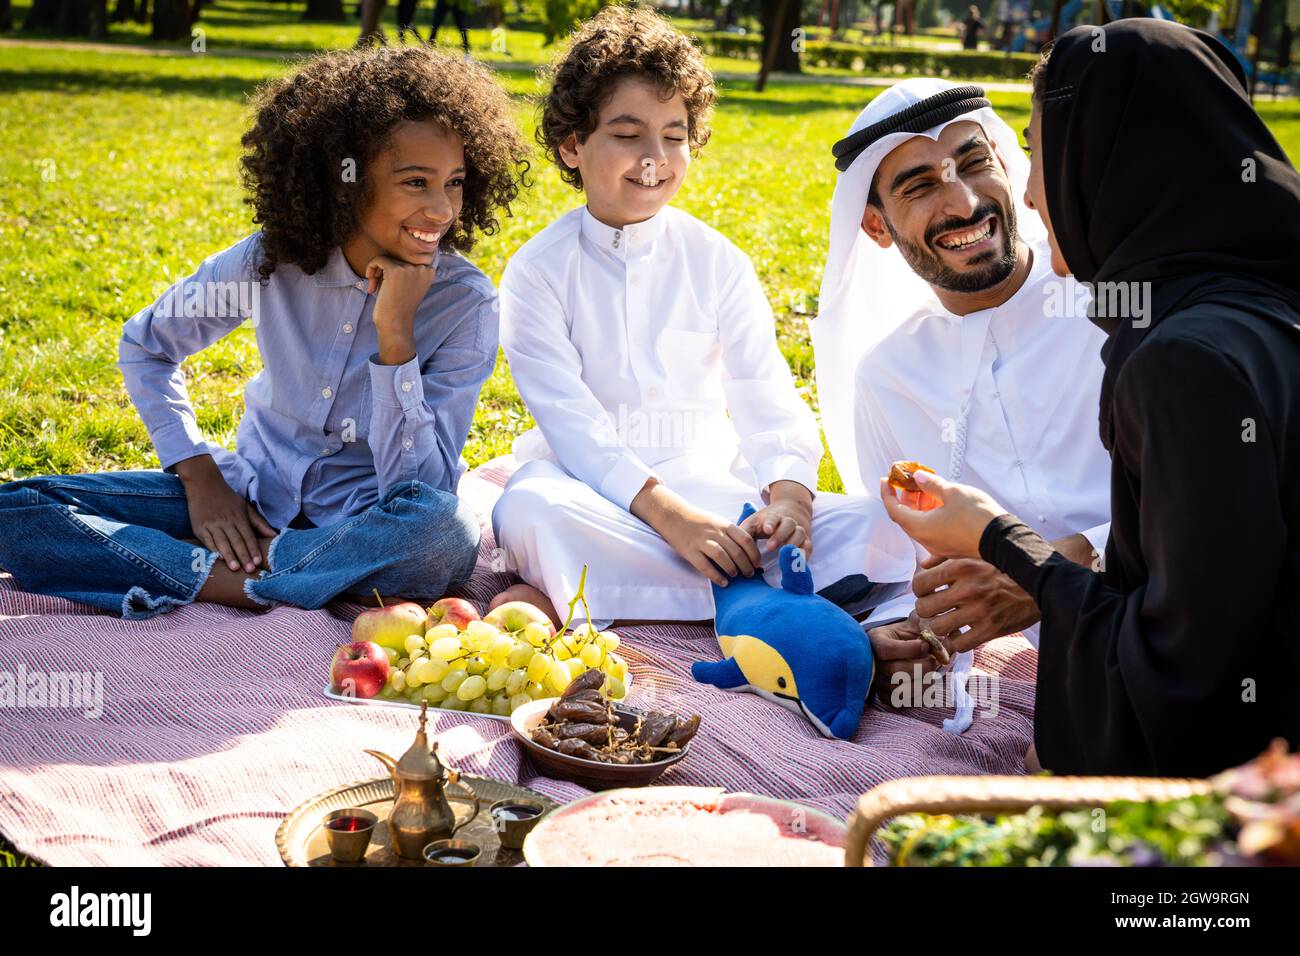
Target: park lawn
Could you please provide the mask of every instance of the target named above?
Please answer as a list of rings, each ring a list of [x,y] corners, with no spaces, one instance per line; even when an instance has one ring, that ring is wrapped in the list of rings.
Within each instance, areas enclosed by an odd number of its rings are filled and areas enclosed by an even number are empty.
[[[168,44],[155,44],[150,39],[150,25],[133,22],[110,23],[106,43],[141,44],[188,51],[199,41],[210,50],[254,49],[301,53],[352,46],[357,38],[360,24],[353,14],[357,0],[343,0],[348,19],[336,22],[306,22],[301,19],[306,2],[271,2],[267,0],[216,0],[205,4],[194,28],[198,35]],[[508,14],[499,33],[489,28],[468,30],[472,54],[478,59],[506,68],[527,71],[550,61],[558,49],[556,45],[545,46],[540,24]],[[718,72],[757,75],[758,61],[708,56],[709,67]],[[960,48],[954,37],[948,40],[919,34],[911,38],[899,38],[899,46]],[[414,23],[421,36],[427,36],[431,28],[433,0],[422,0]],[[439,45],[451,51],[459,50],[459,34],[449,16],[439,33]],[[396,1],[387,4],[381,21],[391,41],[396,35]],[[814,76],[855,76],[854,71],[835,67],[805,67],[805,72]],[[709,21],[670,17],[680,28],[690,32],[713,29]],[[32,0],[21,0],[13,5],[15,23],[23,23]],[[856,41],[868,45],[878,45],[883,41],[854,32]]]
[[[0,402],[0,480],[45,473],[158,466],[148,435],[125,394],[115,363],[121,324],[207,256],[238,240],[252,229],[237,181],[238,138],[248,119],[246,97],[258,82],[286,68],[272,61],[232,57],[156,56],[30,48],[8,48],[0,68],[0,138],[5,144],[0,175]],[[799,386],[814,404],[807,318],[814,313],[826,246],[833,173],[828,151],[875,89],[775,82],[760,96],[746,84],[724,84],[711,140],[674,203],[724,232],[751,256],[777,316],[778,338]],[[187,362],[186,375],[200,425],[211,439],[233,447],[245,383],[261,367],[252,332],[244,327]],[[536,182],[497,235],[483,238],[471,258],[496,282],[511,251],[581,199],[548,165],[536,163]],[[464,453],[471,466],[508,451],[513,437],[532,424],[501,360],[486,386]],[[1293,157],[1300,153],[1300,106],[1264,103],[1260,109]],[[519,121],[532,132],[536,79],[513,71],[500,79],[516,100]],[[1027,96],[993,93],[994,104],[1017,130],[1027,121]],[[840,488],[830,459],[823,464],[822,489]]]
[[[0,479],[50,472],[156,467],[157,459],[114,366],[121,323],[204,259],[252,230],[237,182],[238,138],[248,119],[246,97],[256,83],[285,69],[275,62],[231,57],[160,56],[11,47],[0,67],[0,134],[6,144],[0,201],[0,401],[10,413],[0,418]],[[728,234],[752,257],[778,315],[781,343],[801,387],[809,386],[812,362],[805,317],[815,309],[833,178],[828,149],[873,91],[845,87],[775,84],[762,96],[745,87],[724,88],[712,140],[676,200],[680,206]],[[200,425],[212,440],[233,445],[244,383],[260,368],[251,330],[242,328],[186,363],[186,373]],[[497,236],[483,238],[472,258],[497,281],[511,251],[581,199],[551,168],[539,161],[535,185]],[[509,450],[511,439],[532,423],[501,362],[486,386],[465,453],[472,465]],[[504,73],[500,80],[517,100],[519,122],[532,130],[536,81],[530,74]],[[825,487],[838,487],[838,479],[827,466]]]

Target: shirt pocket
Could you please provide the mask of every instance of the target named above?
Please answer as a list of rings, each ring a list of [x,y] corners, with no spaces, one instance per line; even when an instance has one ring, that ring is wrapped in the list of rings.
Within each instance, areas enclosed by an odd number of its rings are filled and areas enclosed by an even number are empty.
[[[668,328],[660,332],[657,344],[658,356],[663,366],[670,399],[707,397],[718,390],[720,376],[721,346],[717,331],[702,331]]]

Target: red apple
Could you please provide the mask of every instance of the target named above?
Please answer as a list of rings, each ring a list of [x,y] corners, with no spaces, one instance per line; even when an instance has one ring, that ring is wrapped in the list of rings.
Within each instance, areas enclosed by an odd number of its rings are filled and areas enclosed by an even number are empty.
[[[386,685],[390,671],[390,663],[384,649],[372,641],[355,641],[347,645],[340,645],[331,663],[331,678],[334,692],[364,699],[375,697]]]
[[[481,619],[476,609],[469,601],[459,598],[442,598],[429,608],[428,614],[429,626],[434,626],[441,623],[450,623],[463,632],[469,622]]]
[[[413,602],[403,602],[362,612],[354,621],[351,634],[353,641],[372,641],[382,647],[391,647],[405,653],[405,639],[412,634],[424,635],[429,615],[422,606]]]

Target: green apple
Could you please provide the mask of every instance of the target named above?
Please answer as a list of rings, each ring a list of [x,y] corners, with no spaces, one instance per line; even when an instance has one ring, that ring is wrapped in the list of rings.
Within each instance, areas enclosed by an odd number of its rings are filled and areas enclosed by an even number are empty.
[[[512,601],[500,605],[484,616],[483,621],[509,633],[521,632],[529,624],[535,622],[549,628],[549,635],[554,635],[555,629],[549,617],[542,611],[529,603],[521,601]]]
[[[386,648],[392,648],[405,653],[406,638],[413,634],[423,635],[426,629],[428,615],[423,607],[413,602],[404,602],[364,611],[353,621],[352,632],[352,641],[370,641]]]

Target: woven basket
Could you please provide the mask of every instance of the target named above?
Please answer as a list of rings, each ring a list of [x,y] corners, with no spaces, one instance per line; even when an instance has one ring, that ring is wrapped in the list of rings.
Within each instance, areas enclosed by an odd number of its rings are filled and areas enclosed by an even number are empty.
[[[1058,810],[1096,806],[1116,801],[1166,801],[1208,794],[1212,789],[1209,781],[1194,779],[1131,777],[928,776],[896,779],[879,785],[862,796],[850,820],[845,862],[847,867],[871,866],[870,842],[879,827],[895,816],[908,813],[947,814],[987,814],[1023,812],[1035,806]]]

